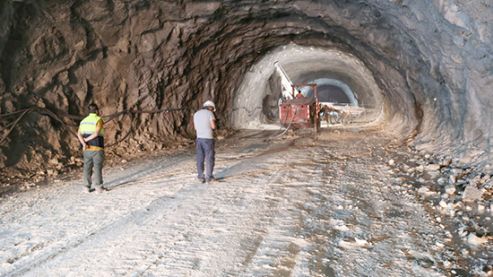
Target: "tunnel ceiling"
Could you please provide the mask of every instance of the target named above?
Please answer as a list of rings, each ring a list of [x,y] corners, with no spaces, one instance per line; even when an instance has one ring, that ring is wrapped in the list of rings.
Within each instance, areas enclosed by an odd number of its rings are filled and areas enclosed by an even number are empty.
[[[159,1],[91,0],[53,1],[15,0],[0,3],[0,113],[22,112],[1,117],[0,166],[24,168],[32,164],[40,164],[54,156],[65,160],[79,149],[74,135],[78,121],[88,103],[95,101],[106,116],[118,113],[106,126],[108,140],[117,152],[150,151],[163,144],[164,138],[180,136],[193,137],[190,116],[207,99],[215,100],[218,108],[217,116],[222,127],[246,126],[237,113],[242,109],[252,114],[258,103],[247,106],[240,103],[246,89],[245,85],[260,67],[267,78],[272,75],[271,68],[258,66],[284,49],[308,49],[306,53],[340,53],[341,57],[352,57],[361,67],[362,77],[355,77],[350,68],[343,65],[327,67],[327,63],[299,61],[295,50],[285,59],[286,67],[298,80],[328,74],[347,83],[363,98],[378,98],[384,112],[382,126],[406,136],[413,135],[418,146],[439,146],[443,150],[463,156],[472,155],[476,162],[486,161],[491,157],[493,62],[493,8],[490,1],[478,0],[467,1],[387,0],[348,1]],[[267,92],[265,87],[250,87],[252,98],[259,99]],[[160,112],[167,108],[173,108],[173,112]],[[365,80],[373,80],[369,89]],[[256,119],[244,116],[243,120]]]

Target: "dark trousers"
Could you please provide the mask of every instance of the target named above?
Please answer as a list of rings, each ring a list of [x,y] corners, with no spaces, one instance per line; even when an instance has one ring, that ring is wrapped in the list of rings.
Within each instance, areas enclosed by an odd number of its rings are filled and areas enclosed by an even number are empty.
[[[198,178],[204,178],[204,161],[206,166],[205,171],[205,178],[208,179],[213,178],[213,173],[215,158],[214,143],[214,139],[196,138],[196,158],[197,164]]]

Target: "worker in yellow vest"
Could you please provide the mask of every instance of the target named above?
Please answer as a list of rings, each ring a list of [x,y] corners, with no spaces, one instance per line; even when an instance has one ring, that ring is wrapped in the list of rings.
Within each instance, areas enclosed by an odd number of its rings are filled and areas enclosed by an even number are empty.
[[[98,116],[98,107],[94,104],[88,105],[89,115],[81,121],[77,135],[80,142],[83,148],[84,166],[84,181],[88,192],[101,192],[106,189],[103,186],[102,170],[104,159],[104,123],[100,116]],[[94,183],[93,185],[92,178],[93,168],[95,177]]]

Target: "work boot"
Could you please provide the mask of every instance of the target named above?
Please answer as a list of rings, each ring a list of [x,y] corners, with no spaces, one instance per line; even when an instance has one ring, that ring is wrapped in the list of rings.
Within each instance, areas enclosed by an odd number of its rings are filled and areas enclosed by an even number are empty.
[[[199,182],[204,183],[206,182],[206,179],[202,177],[199,177],[197,178]]]
[[[210,184],[216,181],[217,180],[213,177],[209,177],[211,178],[207,178],[206,181],[207,184]]]

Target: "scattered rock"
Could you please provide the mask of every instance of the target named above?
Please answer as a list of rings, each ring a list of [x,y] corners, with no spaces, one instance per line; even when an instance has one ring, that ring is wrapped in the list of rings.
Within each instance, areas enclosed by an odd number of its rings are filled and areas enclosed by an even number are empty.
[[[347,241],[346,240],[342,240],[339,242],[339,246],[342,248],[346,249],[359,248],[366,248],[372,245],[370,243],[364,239],[352,238]]]
[[[451,264],[452,266],[451,262],[447,261],[444,261],[443,264],[444,267],[447,268],[451,268]]]
[[[458,168],[453,168],[451,171],[452,177],[453,175],[456,179],[462,177],[464,172],[462,169]]]
[[[442,199],[439,203],[440,207],[444,208],[444,209],[448,207],[448,204],[443,200]]]
[[[441,186],[446,185],[444,184],[448,183],[446,178],[442,177],[440,177],[439,179],[438,177],[437,183]]]
[[[470,233],[467,237],[467,243],[472,246],[475,247],[477,247],[488,242],[488,238],[486,236],[480,237],[476,236],[474,233]]]
[[[463,201],[476,201],[481,199],[484,192],[485,191],[480,190],[473,185],[470,185],[466,187],[463,194]]]
[[[439,171],[440,169],[440,165],[438,164],[428,164],[430,165],[426,165],[425,168],[426,171],[431,172]]]
[[[490,178],[489,180],[484,183],[482,187],[485,189],[493,189],[493,179]]]
[[[440,166],[445,167],[450,166],[452,162],[452,159],[450,158],[445,158],[441,160],[440,165]]]
[[[450,185],[445,188],[445,192],[450,195],[453,195],[456,191],[456,190],[455,186],[451,185]]]
[[[59,160],[57,158],[54,158],[50,159],[48,163],[51,165],[56,165],[60,164]]]
[[[436,194],[436,192],[431,191],[425,186],[423,186],[419,188],[418,191],[419,194],[424,196],[426,197]]]

